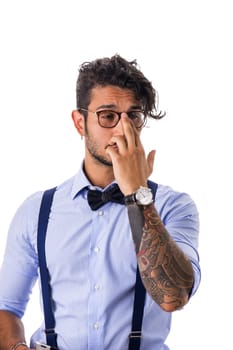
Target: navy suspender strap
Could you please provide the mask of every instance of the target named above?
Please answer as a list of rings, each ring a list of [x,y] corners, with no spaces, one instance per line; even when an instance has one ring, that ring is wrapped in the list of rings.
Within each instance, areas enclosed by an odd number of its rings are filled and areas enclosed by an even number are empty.
[[[50,279],[49,273],[47,267],[45,251],[45,241],[48,223],[51,205],[52,205],[53,198],[56,188],[52,188],[52,189],[45,191],[42,198],[40,210],[39,214],[37,242],[39,263],[40,272],[41,280],[41,284],[43,303],[45,326],[46,340],[47,344],[54,348],[57,348],[57,335],[55,331],[55,320],[52,307],[51,293],[51,289],[49,281]]]
[[[145,288],[142,282],[140,274],[139,268],[137,265],[136,283],[135,288],[134,305],[133,312],[132,325],[131,332],[129,336],[129,345],[128,350],[138,350],[140,349],[141,339],[141,332],[143,316],[145,300],[146,292]],[[156,193],[158,185],[152,181],[148,180],[148,186],[152,189],[153,195],[153,199],[155,200]]]
[[[141,337],[141,331],[142,325],[143,315],[145,300],[146,291],[141,279],[140,272],[138,266],[137,267],[136,281],[135,290],[134,302],[133,315],[131,332],[129,336],[129,345],[128,350],[138,350],[140,349]]]
[[[53,312],[51,294],[51,289],[49,281],[50,279],[49,273],[47,267],[45,251],[45,241],[49,217],[51,207],[56,187],[49,190],[46,190],[43,195],[40,208],[38,224],[38,231],[37,240],[39,264],[41,280],[41,284],[43,303],[45,326],[46,340],[48,345],[54,348],[57,348],[57,335],[55,331],[55,320]],[[141,341],[141,331],[145,299],[146,291],[141,279],[139,268],[137,267],[133,314],[131,332],[129,336],[129,346],[128,350],[139,350]],[[148,181],[148,185],[152,190],[154,200],[158,185],[152,181]]]

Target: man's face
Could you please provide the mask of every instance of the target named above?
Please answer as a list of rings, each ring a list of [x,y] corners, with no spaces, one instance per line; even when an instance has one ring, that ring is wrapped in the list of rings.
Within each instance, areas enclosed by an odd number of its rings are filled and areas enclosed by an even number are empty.
[[[106,153],[106,147],[109,143],[111,138],[116,135],[123,135],[123,131],[121,121],[113,128],[104,128],[99,125],[97,115],[89,111],[85,126],[85,136],[86,158],[90,158],[96,162],[106,166],[113,166],[110,157]],[[118,112],[127,112],[135,110],[140,110],[141,108],[140,102],[136,100],[133,92],[128,89],[124,89],[114,86],[109,86],[103,87],[99,86],[92,89],[91,101],[88,107],[88,110],[93,112],[106,109]]]

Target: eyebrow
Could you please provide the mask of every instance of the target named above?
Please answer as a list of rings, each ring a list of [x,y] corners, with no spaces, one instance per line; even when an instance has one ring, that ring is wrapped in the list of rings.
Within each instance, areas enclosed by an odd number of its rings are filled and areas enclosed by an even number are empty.
[[[104,109],[115,109],[117,108],[116,105],[112,104],[106,104],[98,106],[96,110],[99,111],[97,110]],[[128,110],[128,111],[135,110],[141,110],[142,108],[142,106],[140,105],[132,105]]]

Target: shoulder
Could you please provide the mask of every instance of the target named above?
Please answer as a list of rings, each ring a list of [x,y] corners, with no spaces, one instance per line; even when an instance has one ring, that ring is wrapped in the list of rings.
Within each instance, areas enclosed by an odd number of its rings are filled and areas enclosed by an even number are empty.
[[[43,191],[39,191],[33,194],[32,194],[25,199],[20,205],[16,211],[16,212],[13,218],[10,228],[14,230],[14,228],[17,228],[17,232],[25,233],[30,231],[30,232],[35,230],[35,228],[37,221],[41,200],[43,193]]]
[[[19,226],[23,229],[27,231],[32,232],[37,229],[38,219],[41,203],[42,198],[45,191],[49,189],[49,188],[37,191],[25,198],[25,199],[18,208],[13,218],[12,223],[13,226]],[[58,196],[63,196],[68,195],[71,190],[73,182],[73,178],[71,178],[57,186],[55,183],[54,187],[56,186]]]
[[[198,216],[198,212],[197,207],[193,199],[188,193],[175,190],[171,187],[160,184],[158,186],[155,203],[157,209],[160,213],[161,217],[167,220],[173,217],[186,216]]]
[[[188,193],[176,190],[169,186],[161,184],[158,184],[157,194],[156,197],[161,200],[161,199],[168,200],[180,200],[193,201],[191,197]]]

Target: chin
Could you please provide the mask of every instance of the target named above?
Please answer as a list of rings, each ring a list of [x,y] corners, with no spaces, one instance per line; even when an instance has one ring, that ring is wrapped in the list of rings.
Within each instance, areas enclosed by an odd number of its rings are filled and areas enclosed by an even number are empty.
[[[103,165],[105,166],[112,167],[112,161],[109,159],[107,159],[98,155],[93,155],[93,157],[98,163]]]

